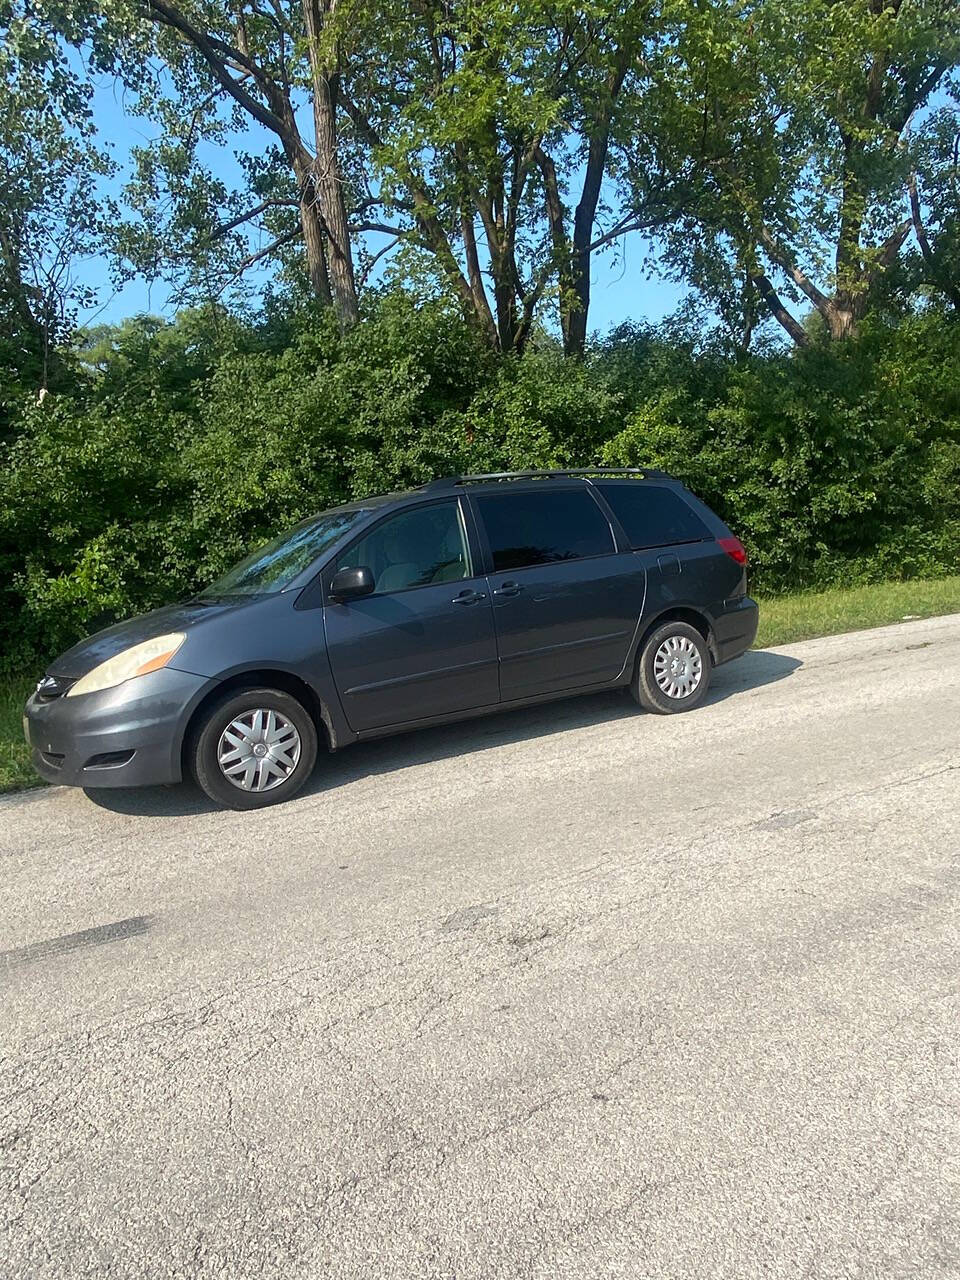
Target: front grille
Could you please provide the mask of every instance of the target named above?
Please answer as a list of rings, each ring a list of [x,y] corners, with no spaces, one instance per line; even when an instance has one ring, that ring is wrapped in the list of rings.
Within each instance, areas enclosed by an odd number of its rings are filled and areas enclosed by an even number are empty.
[[[72,678],[47,675],[37,684],[36,695],[40,701],[48,702],[65,695],[72,686],[77,682]]]

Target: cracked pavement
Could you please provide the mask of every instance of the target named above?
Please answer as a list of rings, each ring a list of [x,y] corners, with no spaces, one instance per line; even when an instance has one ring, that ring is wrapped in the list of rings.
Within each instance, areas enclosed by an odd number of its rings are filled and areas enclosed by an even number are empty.
[[[209,1277],[543,1277],[952,1277],[960,1275],[960,914],[960,615],[750,654],[716,673],[709,703],[686,717],[643,716],[624,695],[603,694],[352,748],[321,763],[312,787],[285,807],[249,814],[215,812],[190,788],[98,794],[52,789],[0,800],[0,1278]]]

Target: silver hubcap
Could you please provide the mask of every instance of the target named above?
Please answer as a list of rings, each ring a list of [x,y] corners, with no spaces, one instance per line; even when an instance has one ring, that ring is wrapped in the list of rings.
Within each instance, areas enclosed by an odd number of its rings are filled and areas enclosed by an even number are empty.
[[[301,755],[301,738],[295,726],[274,710],[256,709],[244,713],[231,721],[221,734],[218,746],[218,761],[221,772],[233,785],[244,791],[264,792],[280,785],[295,771]]]
[[[687,636],[675,635],[664,640],[657,650],[654,660],[654,677],[659,688],[669,697],[676,699],[688,698],[698,687],[702,678],[702,660],[695,644]]]

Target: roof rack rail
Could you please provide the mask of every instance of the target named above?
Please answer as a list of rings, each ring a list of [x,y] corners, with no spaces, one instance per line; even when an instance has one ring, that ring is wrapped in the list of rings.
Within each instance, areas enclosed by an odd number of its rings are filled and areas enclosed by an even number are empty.
[[[595,467],[570,469],[553,469],[452,475],[439,478],[422,486],[426,490],[432,491],[477,483],[510,481],[516,480],[560,478],[567,477],[582,478],[588,482],[590,477],[662,477],[666,473],[650,468],[614,468],[599,466]]]

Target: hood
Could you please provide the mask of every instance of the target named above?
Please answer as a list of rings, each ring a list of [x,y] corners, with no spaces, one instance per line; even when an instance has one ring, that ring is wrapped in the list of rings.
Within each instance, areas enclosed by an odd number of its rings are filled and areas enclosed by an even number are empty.
[[[166,633],[185,632],[230,612],[236,612],[255,603],[261,596],[228,599],[196,599],[180,604],[167,606],[113,625],[77,643],[48,666],[47,671],[52,675],[74,680],[79,678],[101,663],[133,645]]]

